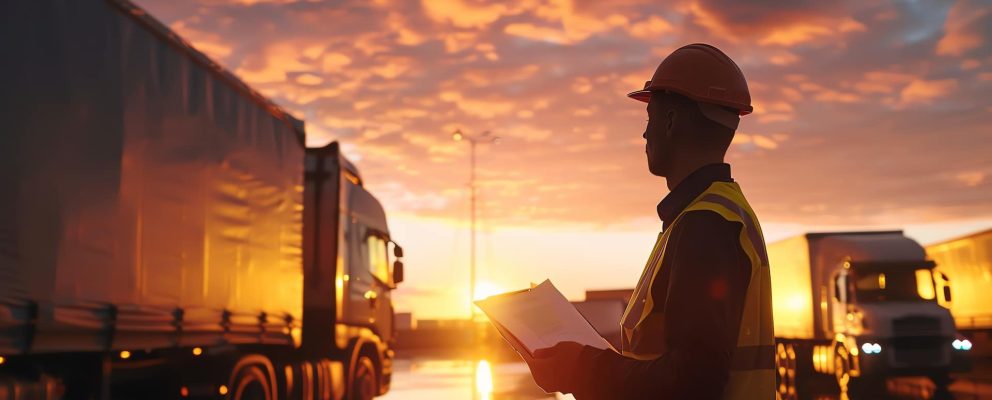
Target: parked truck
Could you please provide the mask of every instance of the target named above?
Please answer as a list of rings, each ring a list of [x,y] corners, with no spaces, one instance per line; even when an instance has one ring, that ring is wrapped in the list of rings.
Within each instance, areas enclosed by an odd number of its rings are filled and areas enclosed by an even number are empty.
[[[127,0],[9,1],[0,4],[0,122],[0,399],[179,398],[276,399],[368,399],[386,392],[390,385],[394,343],[391,292],[403,278],[402,249],[392,241],[382,206],[365,188],[359,171],[342,156],[337,143],[306,149],[304,125],[199,52]]]
[[[961,341],[949,310],[938,303],[950,298],[950,288],[944,275],[934,271],[935,263],[927,258],[923,247],[900,231],[811,233],[769,244],[768,251],[772,281],[775,330],[777,339],[776,356],[780,396],[785,399],[800,397],[824,377],[832,375],[840,387],[861,390],[879,389],[884,383],[884,378],[896,376],[928,376],[939,386],[947,386],[949,372],[968,369],[967,350],[955,345]]]
[[[975,348],[971,351],[977,356],[992,357],[992,229],[954,239],[932,244],[926,247],[927,253],[937,264],[936,270],[944,274],[954,282],[954,291],[952,300],[944,304],[950,309],[958,328],[965,337],[958,343],[958,347]]]

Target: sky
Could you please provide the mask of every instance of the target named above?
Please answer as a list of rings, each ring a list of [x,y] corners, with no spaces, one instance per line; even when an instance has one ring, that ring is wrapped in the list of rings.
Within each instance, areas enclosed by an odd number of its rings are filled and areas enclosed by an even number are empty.
[[[256,89],[306,122],[309,146],[339,141],[387,212],[394,239],[405,247],[406,280],[396,292],[397,310],[414,312],[414,318],[453,318],[468,314],[469,216],[469,146],[450,137],[457,128],[473,136],[489,131],[501,141],[478,146],[478,292],[485,294],[514,289],[550,278],[570,299],[581,299],[586,289],[632,288],[661,226],[654,207],[667,192],[664,180],[647,173],[642,135],[646,119],[644,104],[624,97],[627,92],[641,88],[663,58],[681,45],[700,42],[716,45],[736,61],[748,80],[755,113],[743,117],[727,159],[761,222],[769,242],[809,231],[865,229],[903,229],[923,244],[992,227],[992,1],[762,1],[536,0],[488,2],[468,0],[138,0],[139,5]]]

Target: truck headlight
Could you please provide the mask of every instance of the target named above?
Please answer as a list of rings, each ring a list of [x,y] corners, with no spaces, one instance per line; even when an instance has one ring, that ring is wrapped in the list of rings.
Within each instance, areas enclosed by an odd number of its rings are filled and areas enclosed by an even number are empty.
[[[866,354],[879,354],[881,351],[881,346],[879,343],[875,343],[865,342],[861,347],[862,351]]]
[[[952,346],[955,350],[966,351],[970,350],[972,347],[972,343],[967,339],[956,339],[952,342]]]

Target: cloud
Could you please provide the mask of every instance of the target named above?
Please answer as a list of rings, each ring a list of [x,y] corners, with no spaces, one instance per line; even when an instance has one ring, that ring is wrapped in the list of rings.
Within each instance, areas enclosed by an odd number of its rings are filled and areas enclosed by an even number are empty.
[[[736,43],[755,40],[762,45],[789,46],[814,42],[831,42],[837,44],[835,37],[855,32],[863,32],[867,30],[865,25],[845,14],[843,8],[827,3],[812,1],[779,2],[775,1],[754,1],[746,2],[722,0],[695,0],[689,2],[688,8],[696,23],[707,28],[724,39]]]
[[[646,171],[644,153],[645,104],[625,98],[626,92],[640,88],[664,57],[685,43],[704,42],[718,46],[738,63],[749,82],[755,113],[744,117],[728,158],[763,222],[861,224],[891,221],[921,222],[977,216],[992,217],[988,149],[991,108],[987,105],[990,76],[990,5],[982,2],[867,2],[680,0],[674,2],[563,0],[492,2],[466,0],[293,2],[198,0],[142,0],[140,4],[255,88],[306,121],[311,145],[338,139],[362,171],[366,182],[393,213],[443,219],[461,218],[466,206],[468,146],[449,137],[454,128],[477,134],[488,130],[504,139],[498,146],[481,145],[477,148],[480,197],[487,223],[500,227],[580,224],[621,225],[653,223],[653,206],[667,192],[664,182]]]
[[[958,86],[958,82],[953,79],[929,80],[915,79],[900,91],[900,101],[902,105],[917,103],[929,103],[936,99],[949,95]]]
[[[499,19],[506,10],[506,6],[499,4],[482,4],[475,2],[460,0],[422,0],[421,3],[427,15],[436,22],[443,23],[449,23],[457,27],[464,28],[478,28],[483,27]]]
[[[980,28],[983,24],[987,27],[992,20],[989,9],[975,2],[967,1],[958,1],[949,10],[944,27],[944,35],[937,44],[937,54],[948,56],[960,56],[969,51],[981,47],[986,38]]]

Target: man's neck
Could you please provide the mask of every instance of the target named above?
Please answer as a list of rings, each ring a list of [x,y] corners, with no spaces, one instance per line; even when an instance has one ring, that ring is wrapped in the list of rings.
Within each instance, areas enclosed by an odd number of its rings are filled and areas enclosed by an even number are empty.
[[[688,160],[681,160],[681,162],[674,163],[671,170],[666,176],[666,183],[669,190],[670,191],[674,190],[683,180],[698,169],[707,165],[714,164],[723,163],[724,161],[723,157],[699,157]]]

